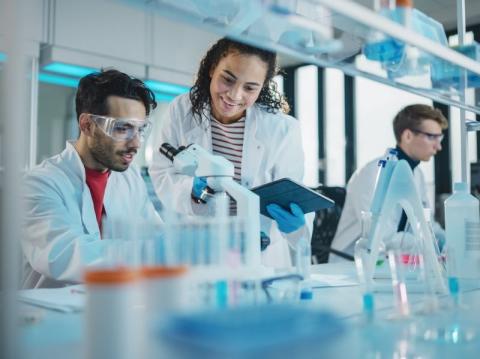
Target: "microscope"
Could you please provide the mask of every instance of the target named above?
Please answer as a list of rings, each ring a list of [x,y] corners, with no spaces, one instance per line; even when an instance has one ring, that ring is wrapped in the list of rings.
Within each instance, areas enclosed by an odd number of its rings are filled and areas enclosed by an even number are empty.
[[[176,148],[167,143],[163,143],[159,149],[162,154],[172,161],[174,168],[178,173],[193,177],[206,177],[208,186],[215,192],[213,196],[223,196],[227,194],[235,200],[237,204],[237,217],[246,222],[245,231],[245,265],[251,268],[257,268],[261,266],[261,253],[259,236],[260,234],[260,204],[258,196],[238,183],[233,179],[234,175],[234,168],[233,164],[223,157],[210,153],[200,146],[196,144],[192,144]]]

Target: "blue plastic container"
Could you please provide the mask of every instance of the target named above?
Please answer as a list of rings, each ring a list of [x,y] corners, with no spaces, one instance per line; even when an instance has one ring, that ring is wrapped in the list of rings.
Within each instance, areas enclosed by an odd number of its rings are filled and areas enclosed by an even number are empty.
[[[460,68],[444,61],[437,61],[434,65],[436,71],[432,72],[432,86],[439,88],[446,88],[453,87],[458,89],[460,88],[462,71]],[[451,47],[455,50],[477,61],[480,61],[480,44],[476,42],[472,43],[473,44]],[[466,75],[466,88],[480,88],[480,75],[467,71]]]
[[[332,313],[298,306],[278,305],[265,305],[252,307],[241,307],[228,310],[211,311],[179,315],[172,317],[159,326],[157,333],[157,339],[164,350],[163,357],[188,359],[204,358],[215,359],[271,358],[280,359],[287,358],[304,359],[318,357],[333,358],[329,352],[330,346],[343,335],[346,329],[344,321]]]
[[[435,59],[427,53],[418,50],[414,59],[409,58],[410,54],[406,49],[405,43],[385,35],[380,35],[378,40],[374,39],[368,42],[364,45],[363,52],[368,59],[381,62],[383,66],[387,71],[389,78],[393,79],[409,75],[415,75],[427,72],[431,63],[435,63]],[[407,7],[399,7],[394,9],[384,9],[380,11],[380,14],[398,23],[406,26],[415,32],[433,41],[446,46],[447,40],[442,24],[418,10]]]

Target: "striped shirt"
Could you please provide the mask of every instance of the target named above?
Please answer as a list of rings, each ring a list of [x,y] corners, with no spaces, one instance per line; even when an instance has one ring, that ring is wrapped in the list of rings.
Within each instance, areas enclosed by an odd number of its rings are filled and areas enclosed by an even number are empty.
[[[245,126],[245,116],[239,120],[231,124],[223,124],[212,118],[211,121],[212,147],[212,152],[217,155],[221,155],[231,162],[234,166],[234,180],[240,183],[241,181],[242,156]],[[236,204],[232,201],[230,208],[230,213],[236,213]]]

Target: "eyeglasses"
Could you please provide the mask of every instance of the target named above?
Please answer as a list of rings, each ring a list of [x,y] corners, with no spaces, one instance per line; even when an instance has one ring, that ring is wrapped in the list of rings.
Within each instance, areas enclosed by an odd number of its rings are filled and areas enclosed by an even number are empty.
[[[96,115],[90,114],[90,118],[101,128],[104,133],[116,141],[129,141],[138,135],[142,143],[148,135],[151,129],[151,123],[148,119],[126,118],[119,118]]]
[[[411,129],[411,131],[415,133],[424,135],[428,140],[433,142],[434,141],[438,142],[442,142],[443,138],[444,138],[444,134],[435,134],[419,130],[415,129]]]

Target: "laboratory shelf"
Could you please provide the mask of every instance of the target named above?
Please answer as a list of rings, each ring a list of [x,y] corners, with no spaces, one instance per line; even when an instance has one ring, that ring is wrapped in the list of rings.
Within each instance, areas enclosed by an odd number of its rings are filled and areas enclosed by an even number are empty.
[[[480,79],[480,63],[463,54],[448,47],[444,33],[434,26],[436,22],[432,19],[418,27],[401,24],[353,1],[345,0],[299,0],[295,1],[281,0],[236,0],[224,1],[202,0],[157,0],[146,4],[151,12],[254,45],[294,57],[303,62],[325,67],[337,68],[352,76],[360,76],[429,98],[435,101],[460,108],[480,114],[480,101],[473,96],[465,96],[462,89]],[[383,52],[382,62],[373,59],[376,51]],[[394,54],[385,60],[384,54],[390,54]],[[120,0],[131,3],[138,3],[131,0]]]

